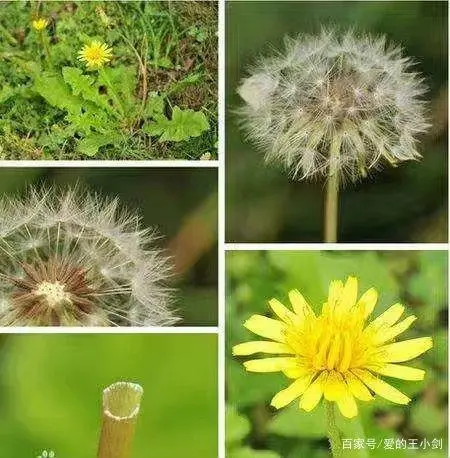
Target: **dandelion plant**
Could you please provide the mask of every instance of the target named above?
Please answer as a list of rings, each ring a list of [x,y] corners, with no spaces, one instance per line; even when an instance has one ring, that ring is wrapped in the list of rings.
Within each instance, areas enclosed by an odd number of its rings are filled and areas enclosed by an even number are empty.
[[[155,231],[141,228],[139,216],[120,207],[118,199],[108,199],[94,193],[83,192],[78,188],[64,190],[32,188],[26,197],[15,199],[4,198],[0,200],[0,212],[2,216],[0,223],[0,326],[72,326],[169,325],[178,320],[169,309],[169,293],[165,285],[171,270],[171,264],[166,256],[155,246]]]
[[[299,408],[311,412],[324,397],[326,402],[328,428],[332,450],[335,457],[341,456],[340,434],[336,427],[334,408],[335,403],[344,417],[353,419],[358,413],[357,401],[370,402],[377,395],[397,404],[408,404],[411,399],[380,377],[385,376],[404,380],[417,381],[424,379],[425,371],[417,368],[399,364],[416,358],[431,348],[433,344],[431,337],[421,337],[397,342],[398,336],[408,329],[415,320],[415,315],[400,320],[406,308],[400,304],[395,304],[371,321],[371,317],[377,302],[378,294],[374,288],[369,289],[358,299],[358,283],[356,278],[350,276],[345,284],[339,280],[330,283],[328,298],[317,315],[298,290],[289,291],[289,298],[293,312],[276,299],[270,299],[269,304],[277,319],[273,319],[260,315],[253,315],[243,324],[248,330],[268,340],[256,341],[239,344],[233,347],[233,355],[244,356],[259,354],[274,354],[278,356],[254,359],[244,362],[246,370],[252,372],[282,372],[291,382],[289,386],[275,395],[271,401],[273,408],[280,409],[297,399]]]
[[[245,103],[238,111],[242,128],[257,147],[264,151],[266,162],[280,164],[296,179],[308,179],[324,176],[327,182],[325,208],[325,241],[333,242],[337,240],[338,192],[346,178],[355,181],[366,176],[370,169],[378,168],[383,162],[394,165],[404,161],[420,159],[421,155],[417,149],[417,135],[426,131],[429,126],[425,118],[425,103],[422,97],[426,90],[421,77],[412,70],[413,60],[403,56],[399,47],[388,44],[385,38],[347,32],[341,36],[335,32],[323,30],[318,36],[303,35],[296,38],[286,38],[285,50],[272,56],[262,58],[240,85],[238,92]]]

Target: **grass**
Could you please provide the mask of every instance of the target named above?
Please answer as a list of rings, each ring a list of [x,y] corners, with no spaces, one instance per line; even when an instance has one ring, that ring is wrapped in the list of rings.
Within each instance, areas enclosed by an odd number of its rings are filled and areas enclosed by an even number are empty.
[[[217,158],[217,7],[213,2],[3,2],[0,7],[0,159],[199,159],[206,156]],[[89,70],[76,58],[80,48],[93,40],[102,41],[113,48],[113,59],[100,70]],[[32,27],[32,20],[38,17],[47,18],[49,25],[41,33]]]

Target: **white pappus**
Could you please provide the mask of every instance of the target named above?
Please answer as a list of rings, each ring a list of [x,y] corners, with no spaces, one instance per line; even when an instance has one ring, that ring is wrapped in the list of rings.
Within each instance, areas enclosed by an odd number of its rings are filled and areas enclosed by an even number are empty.
[[[301,179],[324,175],[338,174],[340,179],[348,178],[355,180],[366,175],[368,169],[380,164],[383,159],[393,165],[402,161],[419,159],[420,155],[416,147],[417,135],[426,131],[429,126],[425,117],[425,102],[422,97],[426,90],[422,77],[412,71],[413,61],[403,56],[400,48],[388,44],[385,38],[360,35],[350,31],[340,35],[333,31],[323,30],[318,36],[305,35],[285,39],[285,50],[272,57],[263,57],[241,83],[237,91],[246,104],[237,110],[240,124],[250,140],[265,153],[267,162],[280,164],[295,177]]]
[[[120,207],[118,199],[108,199],[94,193],[82,192],[79,187],[58,190],[54,188],[30,189],[25,198],[0,198],[0,326],[160,326],[171,325],[178,320],[169,307],[171,293],[165,285],[172,271],[170,259],[153,246],[157,236],[154,230],[141,228],[140,217]]]

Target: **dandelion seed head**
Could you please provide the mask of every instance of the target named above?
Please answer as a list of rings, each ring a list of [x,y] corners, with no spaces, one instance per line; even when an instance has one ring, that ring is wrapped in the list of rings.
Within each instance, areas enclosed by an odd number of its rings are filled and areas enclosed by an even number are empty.
[[[157,326],[171,325],[178,320],[169,308],[170,294],[166,286],[172,270],[170,261],[155,245],[157,235],[154,230],[141,229],[140,217],[122,208],[117,199],[109,200],[97,194],[82,192],[77,188],[64,191],[52,189],[42,190],[31,189],[25,199],[0,199],[3,220],[0,224],[0,325],[7,326],[49,325],[88,326],[140,325]],[[22,218],[18,218],[17,208],[22,210]]]
[[[429,126],[425,118],[425,103],[422,97],[426,89],[419,75],[411,71],[412,60],[403,56],[400,48],[387,44],[385,38],[351,33],[340,35],[332,31],[323,30],[319,36],[302,35],[295,39],[286,38],[284,51],[272,57],[262,58],[241,83],[237,91],[245,103],[238,111],[241,126],[255,146],[264,151],[268,162],[280,164],[297,178],[309,178],[329,174],[332,167],[344,178],[356,180],[384,160],[391,164],[421,158],[416,146],[418,135],[427,131]]]
[[[81,50],[78,54],[78,59],[84,62],[89,69],[99,69],[112,59],[112,48],[106,44],[95,40],[88,44],[84,45]]]
[[[323,397],[328,401],[335,402],[344,416],[350,418],[356,416],[358,411],[355,399],[365,402],[372,401],[376,394],[398,404],[408,404],[410,399],[393,386],[382,380],[381,375],[406,380],[423,380],[426,371],[400,364],[413,359],[430,349],[433,344],[431,337],[422,337],[398,342],[397,338],[413,324],[417,317],[409,316],[401,320],[405,308],[400,304],[393,305],[373,320],[369,320],[377,302],[378,294],[372,287],[358,299],[358,283],[356,278],[350,276],[346,282],[334,281],[330,284],[328,298],[323,306],[320,314],[316,314],[298,290],[288,292],[292,310],[274,298],[268,302],[277,318],[273,319],[260,315],[253,315],[243,324],[249,331],[269,340],[263,340],[238,344],[233,349],[233,353],[238,356],[261,354],[273,354],[277,356],[250,360],[243,363],[246,369],[253,372],[281,372],[292,381],[289,386],[275,395],[270,404],[279,409],[298,399],[300,408],[307,411],[313,410]]]

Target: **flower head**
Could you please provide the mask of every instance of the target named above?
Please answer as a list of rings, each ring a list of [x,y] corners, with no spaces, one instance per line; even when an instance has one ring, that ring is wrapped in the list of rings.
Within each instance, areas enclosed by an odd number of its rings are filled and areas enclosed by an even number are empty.
[[[104,64],[110,61],[112,56],[112,48],[105,44],[94,40],[89,45],[84,45],[78,55],[78,59],[86,63],[86,66],[91,69],[98,69],[104,66]]]
[[[167,258],[152,246],[155,238],[154,232],[140,227],[140,217],[119,208],[118,200],[107,200],[95,194],[80,193],[78,189],[59,191],[50,189],[46,191],[31,190],[25,199],[0,200],[0,212],[2,216],[0,223],[0,326],[41,326],[54,325],[73,326],[170,325],[177,320],[168,308],[169,293],[164,285],[169,275],[171,268]]]
[[[260,353],[271,353],[279,356],[252,360],[243,363],[246,369],[253,372],[281,372],[294,381],[287,388],[277,393],[270,403],[276,408],[283,407],[300,397],[299,407],[307,411],[313,410],[323,397],[329,401],[336,402],[342,414],[349,419],[357,414],[356,400],[371,401],[374,393],[397,404],[408,404],[410,399],[398,390],[381,379],[381,375],[407,380],[422,380],[425,374],[423,370],[399,364],[417,357],[432,347],[432,338],[425,337],[396,342],[397,337],[417,319],[414,315],[399,320],[405,309],[400,303],[393,305],[371,322],[367,322],[377,302],[377,293],[372,287],[357,300],[357,278],[349,277],[345,285],[340,281],[333,281],[330,285],[328,299],[317,316],[297,289],[289,292],[289,297],[293,311],[289,310],[275,298],[268,302],[278,319],[273,319],[254,314],[243,325],[252,332],[270,340],[250,342],[237,345],[233,348],[234,355],[250,355]]]
[[[412,60],[403,56],[400,48],[387,45],[384,37],[357,36],[350,31],[341,37],[331,31],[323,31],[319,36],[301,36],[295,39],[286,39],[286,50],[273,57],[263,58],[243,81],[237,91],[246,103],[239,111],[242,126],[256,146],[265,151],[267,161],[281,164],[296,177],[303,178],[338,173],[343,179],[347,176],[354,180],[366,174],[368,169],[379,164],[382,159],[392,164],[420,158],[420,153],[416,149],[416,135],[427,130],[428,126],[424,114],[424,102],[420,99],[426,89],[417,73],[411,72]]]
[[[49,23],[50,22],[46,19],[42,18],[38,18],[38,19],[32,21],[32,25],[35,30],[40,31],[41,31],[46,28]]]

